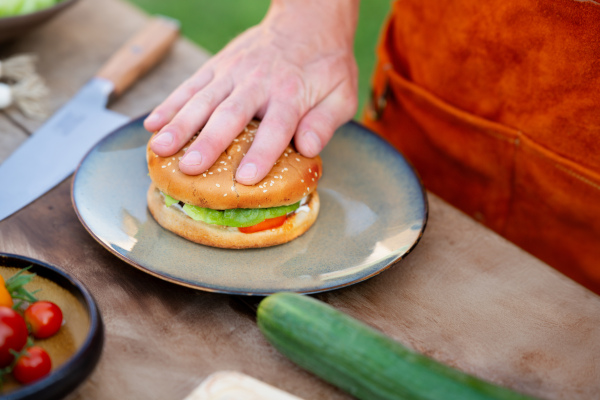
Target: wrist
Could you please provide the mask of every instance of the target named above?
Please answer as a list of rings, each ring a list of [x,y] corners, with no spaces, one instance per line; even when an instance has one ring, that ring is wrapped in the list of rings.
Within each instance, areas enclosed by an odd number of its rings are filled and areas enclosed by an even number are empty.
[[[359,0],[273,0],[262,23],[276,34],[294,40],[303,39],[318,36],[329,41],[337,42],[336,45],[352,45],[358,20]]]

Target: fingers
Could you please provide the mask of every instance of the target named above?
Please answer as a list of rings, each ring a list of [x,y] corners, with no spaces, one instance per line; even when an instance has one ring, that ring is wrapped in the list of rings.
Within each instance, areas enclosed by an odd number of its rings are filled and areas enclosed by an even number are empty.
[[[197,92],[201,90],[213,80],[213,72],[209,69],[203,69],[183,83],[173,92],[168,97],[168,98],[155,108],[146,119],[144,123],[145,128],[151,132],[157,131],[164,127],[184,106]]]
[[[263,120],[261,121],[258,131],[251,147],[238,168],[236,175],[236,180],[245,185],[252,185],[262,180],[272,168],[277,159],[279,158],[289,143],[296,129],[300,117],[299,112],[299,108],[287,103],[279,101],[272,102],[269,105]]]
[[[357,106],[357,97],[355,92],[345,85],[340,85],[305,115],[300,122],[296,131],[294,142],[297,149],[304,157],[314,157],[319,154],[331,138],[338,127],[352,118],[356,112]]]
[[[209,169],[221,154],[243,130],[253,117],[265,98],[264,93],[258,85],[252,84],[236,90],[217,107],[196,140],[192,143],[179,164],[180,170],[189,175],[197,175]],[[190,117],[198,118],[192,114]]]
[[[153,151],[160,156],[169,156],[175,153],[185,145],[191,137],[197,133],[220,103],[224,101],[230,94],[232,89],[232,85],[230,81],[222,81],[218,83],[212,83],[198,92],[184,105],[170,122],[163,127],[160,131],[153,139],[150,145]]]

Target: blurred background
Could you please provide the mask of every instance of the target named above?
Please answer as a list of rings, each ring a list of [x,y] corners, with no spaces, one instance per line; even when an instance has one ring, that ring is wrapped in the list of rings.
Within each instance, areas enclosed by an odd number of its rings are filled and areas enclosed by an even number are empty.
[[[247,28],[260,22],[267,10],[269,4],[269,0],[228,0],[224,1],[206,0],[128,0],[151,14],[160,14],[172,17],[182,22],[182,33],[200,46],[212,53],[216,53],[229,41]],[[355,53],[359,69],[359,105],[357,116],[358,118],[369,95],[370,80],[375,62],[375,52],[377,40],[384,21],[390,7],[391,0],[365,0],[361,2],[359,20],[355,43]]]

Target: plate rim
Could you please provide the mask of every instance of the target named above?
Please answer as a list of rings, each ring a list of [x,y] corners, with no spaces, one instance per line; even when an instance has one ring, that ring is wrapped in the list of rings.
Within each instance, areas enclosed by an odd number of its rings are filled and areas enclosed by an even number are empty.
[[[343,125],[352,125],[373,135],[385,145],[389,147],[401,157],[413,174],[421,190],[424,214],[421,228],[417,237],[410,247],[401,254],[393,256],[391,261],[385,266],[368,275],[359,277],[353,280],[332,286],[323,287],[315,290],[289,290],[283,289],[275,291],[249,291],[226,289],[216,289],[212,287],[192,284],[176,278],[153,271],[131,259],[126,257],[108,245],[91,230],[81,215],[75,199],[75,185],[81,168],[88,158],[98,147],[128,126],[136,125],[150,114],[144,114],[132,119],[114,130],[98,141],[85,155],[79,163],[73,175],[70,194],[71,202],[78,219],[87,231],[100,245],[126,263],[143,272],[177,285],[207,292],[233,295],[256,296],[264,297],[279,292],[287,291],[302,294],[311,294],[327,292],[354,285],[378,275],[395,265],[411,253],[423,237],[429,218],[429,205],[427,193],[422,180],[412,163],[387,141],[359,122],[354,120],[349,121]]]

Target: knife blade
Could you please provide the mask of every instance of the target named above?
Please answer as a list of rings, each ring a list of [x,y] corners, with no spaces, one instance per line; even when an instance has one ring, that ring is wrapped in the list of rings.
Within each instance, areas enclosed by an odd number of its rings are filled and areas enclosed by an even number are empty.
[[[82,158],[99,140],[129,120],[130,118],[105,108],[110,100],[120,95],[141,76],[161,59],[178,37],[179,25],[177,21],[164,17],[156,17],[116,52],[87,84],[51,117],[24,143],[7,158],[0,166],[0,221],[4,219],[44,194],[70,175],[75,169]]]

